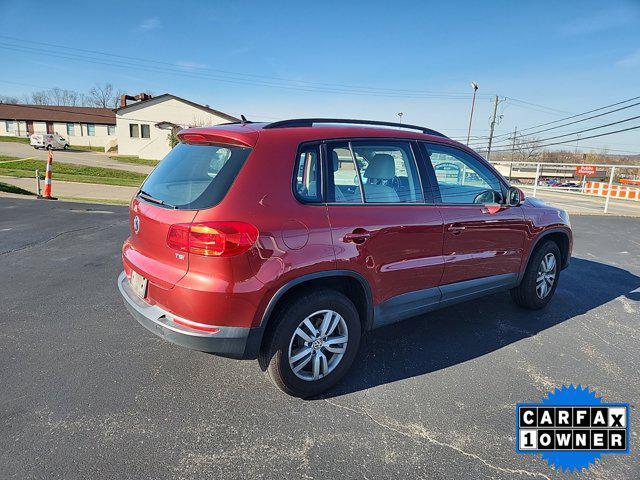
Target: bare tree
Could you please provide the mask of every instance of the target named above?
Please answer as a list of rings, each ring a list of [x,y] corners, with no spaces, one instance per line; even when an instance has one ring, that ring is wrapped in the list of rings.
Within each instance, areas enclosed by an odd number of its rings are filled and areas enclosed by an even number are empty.
[[[89,104],[97,107],[108,108],[117,108],[122,91],[114,89],[113,85],[110,82],[103,85],[97,84],[89,90],[87,100]]]
[[[514,148],[514,160],[524,162],[536,159],[542,150],[541,143],[538,138],[532,137],[516,137]]]
[[[51,105],[52,103],[51,97],[49,92],[45,90],[40,91],[31,92],[30,96],[25,96],[26,102],[24,103],[29,103],[37,105]]]
[[[24,96],[24,103],[30,104],[41,105],[74,106],[81,105],[81,94],[73,90],[63,89],[56,87],[49,90],[36,91]]]
[[[10,103],[15,104],[20,103],[20,99],[19,98],[15,96],[5,95],[0,95],[0,103],[6,103],[4,104]]]
[[[50,96],[52,105],[67,106],[75,106],[79,105],[80,94],[78,92],[71,90],[63,89],[56,87],[49,91]]]

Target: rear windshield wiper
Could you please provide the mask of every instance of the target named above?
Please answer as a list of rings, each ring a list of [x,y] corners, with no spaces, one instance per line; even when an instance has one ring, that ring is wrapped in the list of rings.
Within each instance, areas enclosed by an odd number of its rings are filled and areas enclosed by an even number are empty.
[[[156,198],[142,190],[139,190],[138,195],[139,196],[144,199],[153,203],[154,203],[165,206],[175,209],[177,209],[177,206],[168,203],[162,200]]]

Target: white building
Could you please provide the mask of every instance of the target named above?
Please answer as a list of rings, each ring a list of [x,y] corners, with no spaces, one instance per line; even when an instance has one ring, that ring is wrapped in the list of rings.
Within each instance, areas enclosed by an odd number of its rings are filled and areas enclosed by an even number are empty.
[[[7,104],[0,103],[0,136],[28,137],[31,133],[57,133],[68,140],[69,145],[89,146],[109,149],[116,146],[116,115],[113,110],[106,108],[63,106],[35,105]]]
[[[161,159],[171,150],[170,139],[172,131],[176,133],[181,129],[196,126],[207,126],[230,122],[239,121],[239,119],[227,114],[170,94],[165,94],[155,97],[141,94],[135,97],[125,96],[121,97],[121,108],[116,110],[116,124],[118,148],[118,155],[130,155],[150,159]],[[140,101],[127,105],[127,99],[141,99]]]

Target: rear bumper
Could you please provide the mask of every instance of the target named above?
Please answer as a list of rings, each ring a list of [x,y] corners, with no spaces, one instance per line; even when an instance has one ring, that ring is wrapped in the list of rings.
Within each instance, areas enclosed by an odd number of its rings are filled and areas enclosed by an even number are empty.
[[[166,340],[184,347],[227,357],[241,359],[256,359],[262,337],[262,329],[222,326],[214,326],[219,330],[214,333],[200,331],[176,324],[171,320],[176,316],[158,306],[149,304],[137,296],[133,291],[124,270],[118,278],[118,288],[124,300],[125,305],[134,318],[149,331]]]

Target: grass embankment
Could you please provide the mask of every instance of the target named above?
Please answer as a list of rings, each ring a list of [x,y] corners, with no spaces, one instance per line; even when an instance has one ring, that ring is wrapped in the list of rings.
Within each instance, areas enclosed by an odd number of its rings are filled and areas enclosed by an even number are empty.
[[[129,186],[139,186],[146,177],[144,174],[122,170],[63,163],[56,163],[54,160],[53,169],[53,180],[87,183]],[[46,162],[43,160],[23,160],[13,157],[0,156],[0,170],[0,175],[27,178],[34,178],[36,168],[43,176],[46,170]]]
[[[0,136],[0,142],[7,142],[22,143],[29,144],[31,140],[27,137],[23,137],[5,136]]]
[[[0,182],[0,192],[12,193],[14,194],[31,195],[31,196],[35,195],[34,193],[16,186],[2,182]]]
[[[104,147],[94,146],[69,145],[69,149],[73,150],[94,151],[100,152],[104,152]]]
[[[118,155],[114,156],[110,156],[110,158],[119,162],[125,163],[142,165],[151,166],[156,166],[159,162],[158,160],[146,159],[140,158],[136,156],[125,156]]]

